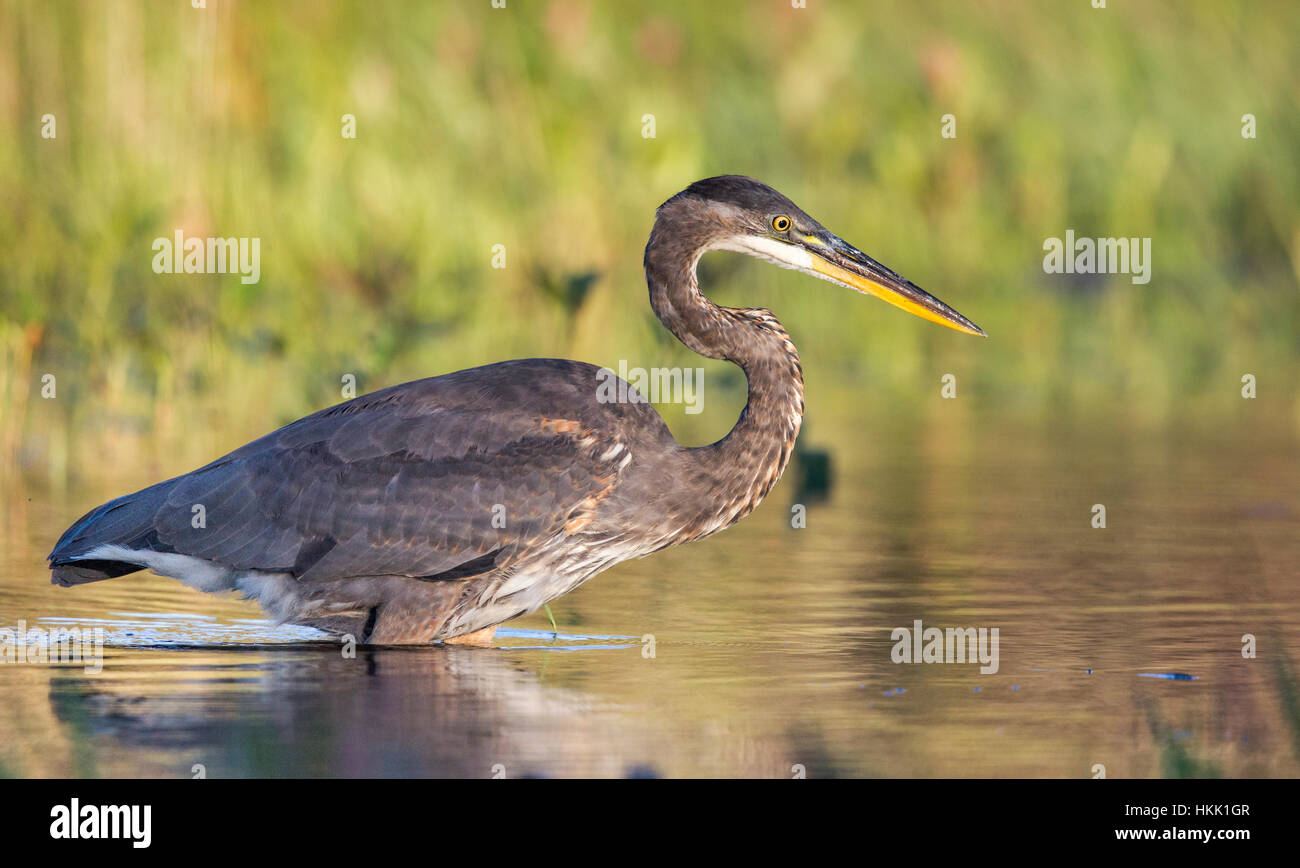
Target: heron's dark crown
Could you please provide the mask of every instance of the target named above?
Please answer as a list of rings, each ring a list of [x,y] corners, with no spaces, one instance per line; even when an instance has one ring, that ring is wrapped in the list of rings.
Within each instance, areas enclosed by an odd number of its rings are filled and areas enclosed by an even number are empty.
[[[806,214],[787,197],[768,185],[746,176],[738,175],[722,175],[697,181],[664,203],[664,207],[688,198],[725,205],[756,215],[782,214],[809,218]]]

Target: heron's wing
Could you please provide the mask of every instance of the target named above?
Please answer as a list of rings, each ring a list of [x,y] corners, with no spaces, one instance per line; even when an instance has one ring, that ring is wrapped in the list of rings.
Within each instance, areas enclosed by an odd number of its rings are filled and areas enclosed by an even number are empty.
[[[375,574],[458,579],[506,564],[523,547],[584,524],[591,509],[614,488],[628,453],[613,434],[572,419],[547,417],[532,411],[475,407],[447,408],[399,399],[344,404],[297,422],[175,481],[151,518],[159,548],[242,569],[289,571],[305,582]]]

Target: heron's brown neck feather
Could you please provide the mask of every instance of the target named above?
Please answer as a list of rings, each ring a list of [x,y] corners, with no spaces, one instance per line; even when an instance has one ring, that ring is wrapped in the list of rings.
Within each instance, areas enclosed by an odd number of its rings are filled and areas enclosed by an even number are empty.
[[[651,304],[657,316],[676,337],[700,355],[734,362],[744,370],[748,384],[748,402],[728,436],[711,445],[688,450],[691,491],[706,487],[712,501],[687,539],[716,531],[749,514],[758,505],[784,471],[800,428],[804,409],[802,368],[796,348],[779,321],[768,310],[728,308],[715,304],[700,292],[696,275],[697,259],[711,246],[708,239],[689,244],[657,224],[646,249],[645,264]]]

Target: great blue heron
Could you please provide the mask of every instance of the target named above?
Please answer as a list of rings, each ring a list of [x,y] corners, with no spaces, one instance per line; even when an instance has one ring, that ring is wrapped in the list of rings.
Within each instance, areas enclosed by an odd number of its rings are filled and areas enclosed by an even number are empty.
[[[609,390],[609,371],[589,364],[557,359],[512,360],[395,386],[311,414],[190,473],[103,504],[68,528],[49,557],[54,583],[69,587],[148,569],[206,591],[240,590],[280,621],[311,625],[372,644],[489,641],[498,624],[538,608],[621,561],[716,533],[753,511],[781,475],[800,428],[804,407],[801,363],[793,342],[770,310],[720,307],[699,292],[695,265],[707,250],[737,251],[878,297],[914,314],[969,334],[985,334],[961,314],[837,237],[774,189],[742,175],[699,180],[660,206],[643,258],[651,304],[662,323],[692,351],[741,366],[748,380],[748,402],[729,435],[714,444],[692,449],[679,445],[650,403],[608,400],[610,394],[639,397],[634,388]]]

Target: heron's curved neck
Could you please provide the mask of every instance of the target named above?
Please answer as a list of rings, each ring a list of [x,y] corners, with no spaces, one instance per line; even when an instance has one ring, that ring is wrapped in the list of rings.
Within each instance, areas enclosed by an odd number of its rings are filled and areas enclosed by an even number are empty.
[[[685,345],[705,357],[730,361],[744,369],[748,384],[748,402],[728,436],[711,445],[689,450],[693,481],[709,485],[719,512],[702,533],[717,531],[751,512],[784,471],[801,425],[804,408],[803,377],[798,353],[788,334],[769,310],[728,308],[713,303],[700,292],[696,272],[697,259],[714,245],[704,243],[688,248],[657,224],[646,250],[645,265],[651,304],[658,318]]]

